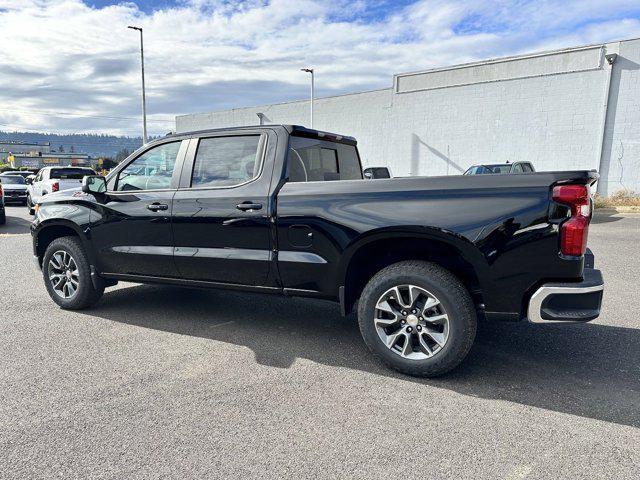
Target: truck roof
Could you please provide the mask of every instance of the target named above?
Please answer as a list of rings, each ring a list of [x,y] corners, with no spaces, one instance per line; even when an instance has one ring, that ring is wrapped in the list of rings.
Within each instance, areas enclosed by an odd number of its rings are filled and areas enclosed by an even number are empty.
[[[178,136],[199,135],[211,133],[223,132],[233,130],[247,130],[259,128],[280,127],[285,128],[291,135],[312,138],[326,139],[331,141],[353,145],[357,144],[356,139],[351,136],[347,136],[334,133],[311,129],[299,125],[285,124],[271,124],[267,125],[254,125],[197,130],[177,133],[172,133],[163,138]]]

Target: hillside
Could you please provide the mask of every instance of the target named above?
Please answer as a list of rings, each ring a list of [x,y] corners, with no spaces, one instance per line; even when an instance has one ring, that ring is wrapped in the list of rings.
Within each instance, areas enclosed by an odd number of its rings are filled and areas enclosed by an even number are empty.
[[[142,145],[142,137],[131,137],[117,136],[102,134],[71,134],[65,135],[46,133],[20,132],[12,132],[0,131],[0,141],[7,140],[30,142],[50,142],[52,150],[57,151],[61,145],[66,153],[70,151],[72,146],[75,152],[86,153],[92,157],[116,157],[117,153],[125,149],[131,152]]]

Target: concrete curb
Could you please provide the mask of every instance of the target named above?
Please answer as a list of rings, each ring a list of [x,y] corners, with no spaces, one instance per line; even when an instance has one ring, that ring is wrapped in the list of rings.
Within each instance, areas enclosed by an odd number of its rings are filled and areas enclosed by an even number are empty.
[[[636,213],[640,214],[640,206],[617,206],[613,207],[609,207],[597,208],[594,211],[594,215],[602,215],[623,214]]]

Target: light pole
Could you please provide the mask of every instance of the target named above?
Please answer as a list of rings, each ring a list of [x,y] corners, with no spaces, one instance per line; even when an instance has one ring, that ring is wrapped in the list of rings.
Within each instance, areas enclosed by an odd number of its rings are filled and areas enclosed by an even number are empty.
[[[314,113],[313,115],[314,105],[315,92],[314,85],[314,69],[312,68],[303,68],[300,70],[311,74],[311,88],[310,111],[310,128],[313,128],[313,123]]]
[[[143,141],[145,145],[147,142],[147,131],[146,108],[145,83],[144,72],[144,64],[143,41],[143,29],[140,27],[132,26],[128,26],[127,28],[139,31],[140,35],[140,44],[141,66],[142,90],[142,104],[143,126]]]

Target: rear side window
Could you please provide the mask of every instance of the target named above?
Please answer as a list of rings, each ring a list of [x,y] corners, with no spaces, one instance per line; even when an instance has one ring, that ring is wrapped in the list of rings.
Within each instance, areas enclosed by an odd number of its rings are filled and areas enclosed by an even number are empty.
[[[533,168],[532,168],[531,164],[526,163],[522,165],[525,173],[529,173],[533,172]]]
[[[247,182],[257,177],[260,169],[261,148],[260,147],[261,139],[260,135],[250,135],[246,136],[237,136],[202,138],[199,142],[193,169],[191,187],[226,187],[239,185]]]
[[[355,146],[315,139],[291,136],[288,155],[289,181],[293,182],[348,180],[363,179],[359,160]]]
[[[511,168],[512,168],[510,164],[505,164],[507,165],[490,165],[489,167],[491,171],[491,173],[500,174],[507,174],[511,172]]]
[[[524,173],[523,166],[522,164],[516,164],[513,168],[513,169],[512,173]]]

